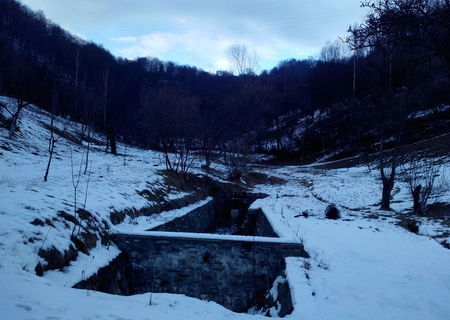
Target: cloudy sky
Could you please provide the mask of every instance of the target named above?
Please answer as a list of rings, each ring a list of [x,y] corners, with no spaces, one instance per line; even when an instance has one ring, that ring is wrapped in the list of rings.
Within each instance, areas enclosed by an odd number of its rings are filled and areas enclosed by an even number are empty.
[[[326,41],[335,39],[339,36],[345,36],[347,27],[363,19],[364,11],[359,5],[360,0],[156,0],[20,0],[34,10],[42,10],[48,18],[81,38],[99,43],[116,55],[129,58],[144,56],[156,57],[162,60],[192,65],[211,71],[230,69],[228,56],[229,48],[234,44],[242,44],[258,56],[260,69],[271,69],[282,59],[316,56]]]

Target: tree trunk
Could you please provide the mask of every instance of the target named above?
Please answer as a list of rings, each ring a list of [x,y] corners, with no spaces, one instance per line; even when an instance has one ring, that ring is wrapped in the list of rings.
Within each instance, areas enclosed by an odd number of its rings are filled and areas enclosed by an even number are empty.
[[[47,164],[46,171],[44,177],[44,182],[47,182],[49,171],[53,155],[55,144],[55,140],[54,142],[52,137],[51,139],[53,140],[49,143],[51,143],[48,162]]]
[[[210,153],[208,150],[205,154],[205,168],[209,168],[211,163],[210,154]]]
[[[165,150],[164,153],[165,157],[165,161],[166,169],[169,171],[174,171],[173,167],[171,163],[169,155],[167,150]]]
[[[86,152],[86,161],[84,170],[84,174],[86,174],[88,169],[89,157],[91,138],[90,129],[87,130],[89,130],[88,133],[88,142]]]
[[[413,213],[416,215],[423,215],[423,208],[420,200],[420,196],[422,185],[419,185],[415,187],[412,193],[413,199]]]
[[[383,210],[387,210],[387,211],[391,210],[390,206],[391,196],[391,192],[393,188],[393,180],[384,178],[386,179],[383,179],[383,186],[381,204],[380,209]]]
[[[116,137],[114,129],[110,129],[109,134],[110,145],[111,153],[115,155],[117,155],[117,148],[116,141]]]
[[[17,119],[16,115],[14,115],[11,120],[11,123],[9,129],[9,138],[12,138],[15,132],[17,124]]]
[[[353,59],[353,85],[352,83],[353,98],[357,97],[356,96],[356,54],[354,54]]]
[[[9,138],[12,138],[17,128],[17,124],[22,110],[25,106],[23,103],[18,101],[17,104],[17,109],[15,113],[13,115],[11,119],[11,121],[9,129]]]
[[[106,139],[106,147],[105,152],[108,152],[108,146],[110,149],[111,154],[117,155],[117,154],[116,134],[114,128],[110,125],[108,125]]]
[[[205,168],[209,168],[211,163],[210,154],[211,151],[208,139],[208,137],[203,137],[203,152],[205,160]]]

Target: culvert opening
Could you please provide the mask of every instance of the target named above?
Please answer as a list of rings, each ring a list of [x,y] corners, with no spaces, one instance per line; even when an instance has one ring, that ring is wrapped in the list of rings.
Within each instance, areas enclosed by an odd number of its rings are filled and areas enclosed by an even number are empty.
[[[114,234],[111,238],[122,252],[120,256],[90,278],[77,284],[75,288],[83,288],[121,295],[130,295],[151,292],[184,294],[191,297],[214,301],[235,312],[255,312],[270,315],[269,309],[276,306],[279,310],[274,314],[281,316],[291,313],[293,309],[288,282],[283,277],[285,269],[285,256],[308,256],[299,243],[286,242],[278,238],[264,214],[261,210],[247,210],[252,201],[242,201],[242,197],[230,197],[228,198],[217,198],[205,205],[192,211],[186,215],[153,229],[146,234]],[[248,234],[243,236],[214,234],[200,234],[206,230],[216,232],[222,228],[235,225],[237,231]],[[267,295],[274,286],[278,293],[276,299]],[[240,210],[233,218],[233,209]]]
[[[201,233],[209,233],[227,235],[240,235],[270,237],[279,237],[276,233],[262,211],[258,209],[249,209],[250,205],[257,199],[266,197],[266,194],[245,193],[224,194],[216,196],[212,201],[205,205],[196,209],[181,217],[149,230],[150,231],[184,232]]]

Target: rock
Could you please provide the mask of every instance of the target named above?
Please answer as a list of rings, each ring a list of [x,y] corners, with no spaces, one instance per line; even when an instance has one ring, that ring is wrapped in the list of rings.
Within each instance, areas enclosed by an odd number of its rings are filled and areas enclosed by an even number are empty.
[[[290,289],[289,284],[286,278],[282,276],[280,276],[275,279],[272,289],[267,293],[265,301],[263,307],[259,311],[263,313],[265,316],[272,317],[272,316],[283,317],[293,312],[293,307]]]
[[[37,218],[36,218],[30,223],[36,226],[43,226],[45,225],[44,221],[41,220]]]
[[[92,233],[85,232],[81,232],[78,236],[71,236],[71,240],[75,245],[78,250],[88,255],[89,255],[89,250],[95,247],[98,239],[96,235]]]
[[[328,205],[325,211],[325,217],[328,219],[332,219],[336,220],[340,218],[341,217],[340,214],[339,209],[337,208],[335,204],[331,204],[329,205]]]
[[[419,222],[414,219],[407,219],[399,222],[398,225],[413,233],[416,233],[416,235],[419,231]]]
[[[124,212],[120,211],[115,211],[110,213],[110,220],[113,225],[116,225],[121,223],[125,219],[126,215]]]
[[[64,265],[64,255],[53,246],[52,247],[46,250],[44,249],[40,249],[38,253],[39,256],[44,259],[47,263],[43,268],[44,271],[51,270],[59,269],[63,267]]]
[[[70,264],[70,262],[75,260],[77,258],[78,254],[77,250],[71,245],[70,245],[68,250],[65,250],[63,254],[56,248],[53,246],[48,249],[39,249],[38,255],[48,263],[45,265],[39,265],[40,263],[35,267],[36,274],[43,274],[44,271],[62,269]]]

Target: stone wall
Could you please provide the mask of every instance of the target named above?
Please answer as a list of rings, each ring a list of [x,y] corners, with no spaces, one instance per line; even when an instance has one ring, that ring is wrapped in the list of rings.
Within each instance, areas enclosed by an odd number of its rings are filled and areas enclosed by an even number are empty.
[[[308,256],[300,244],[291,243],[251,241],[251,237],[241,237],[246,240],[230,240],[219,236],[215,239],[209,238],[186,238],[174,236],[162,236],[125,235],[119,234],[113,236],[113,240],[127,257],[127,263],[130,270],[128,282],[128,293],[132,294],[152,291],[184,294],[193,297],[214,301],[234,311],[242,312],[257,304],[264,304],[264,295],[271,287],[276,277],[284,273],[285,266],[284,257],[289,256]]]
[[[207,203],[191,211],[185,215],[177,218],[162,225],[152,229],[152,231],[159,231],[182,232],[191,232],[198,233],[207,232],[215,228],[219,212],[216,208],[220,205],[218,199],[213,199]]]
[[[248,228],[249,234],[257,236],[268,237],[278,237],[278,235],[273,229],[270,223],[262,210],[263,209],[250,209],[247,213],[245,222],[249,226]]]
[[[239,224],[239,234],[244,235],[250,235],[266,237],[278,237],[261,209],[252,209],[247,211],[248,207],[251,203],[258,195],[251,197],[247,196],[243,198],[233,198],[217,197],[204,205],[197,208],[182,216],[148,231],[188,232],[197,233],[205,233],[214,232],[218,225],[222,225],[227,223],[231,223],[231,211],[233,208],[239,212],[235,223]]]
[[[74,288],[91,290],[120,295],[128,295],[133,294],[129,281],[131,277],[131,271],[126,254],[122,253],[114,259],[105,267],[99,269],[96,274],[87,279],[80,282],[75,285]]]
[[[248,194],[244,197],[230,196],[217,197],[203,206],[199,207],[184,215],[154,229],[146,234],[135,235],[129,234],[117,234],[110,236],[123,253],[108,266],[102,268],[92,277],[79,283],[74,287],[96,290],[108,293],[128,295],[149,292],[162,292],[183,294],[201,299],[214,301],[236,312],[244,312],[255,305],[259,310],[281,308],[278,313],[282,316],[292,310],[292,303],[287,282],[283,287],[286,294],[280,295],[278,301],[267,302],[266,295],[277,277],[284,274],[285,266],[285,257],[290,256],[308,257],[301,244],[285,242],[277,236],[261,208],[248,210],[248,205],[261,195]],[[176,234],[180,232],[200,233],[213,231],[231,216],[231,210],[238,211],[240,231],[249,236],[225,236],[210,234],[201,234],[193,236],[189,234]]]

